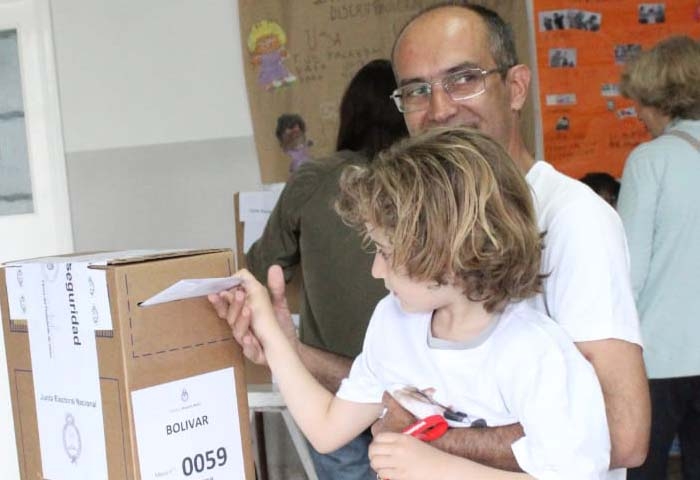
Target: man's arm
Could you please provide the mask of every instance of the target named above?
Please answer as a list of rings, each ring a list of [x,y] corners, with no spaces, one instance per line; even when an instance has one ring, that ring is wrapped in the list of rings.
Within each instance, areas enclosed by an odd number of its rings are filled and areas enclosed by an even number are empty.
[[[435,448],[430,444],[407,435],[391,433],[384,433],[375,437],[369,448],[368,454],[373,468],[377,473],[379,478],[390,478],[394,480],[421,480],[437,478],[444,480],[462,480],[467,479],[494,480],[535,479],[531,475],[500,470],[453,455]]]
[[[327,389],[333,393],[337,392],[343,379],[348,376],[353,360],[347,357],[331,353],[327,351],[303,344],[297,340],[297,351],[304,365],[319,382]]]
[[[448,453],[467,458],[476,462],[501,470],[516,472],[522,471],[517,462],[511,448],[511,444],[524,435],[522,428],[519,423],[506,426],[478,428],[454,428],[449,430],[439,439],[431,443],[435,447]]]
[[[522,437],[524,433],[520,424],[507,425],[509,426],[477,428],[451,428],[440,438],[432,442],[431,445],[445,452],[472,460],[479,463],[503,470],[518,472],[521,470],[510,447],[513,442]],[[415,417],[401,406],[391,395],[385,392],[383,396],[382,402],[387,409],[383,417],[374,424],[372,430],[373,436],[383,432],[400,432],[407,426],[416,421]]]
[[[641,347],[632,343],[615,339],[589,341],[576,343],[578,348],[594,367],[602,388],[611,440],[611,468],[625,467],[629,468],[641,465],[645,460],[649,446],[651,409],[647,378],[645,371]]]
[[[543,258],[543,271],[553,272],[545,281],[544,289],[548,314],[576,341],[577,347],[594,368],[603,392],[611,443],[611,467],[635,467],[643,463],[647,453],[650,429],[650,402],[641,346],[636,344],[640,334],[631,283],[629,257],[624,229],[619,216],[596,195],[569,204],[548,224],[545,254]]]

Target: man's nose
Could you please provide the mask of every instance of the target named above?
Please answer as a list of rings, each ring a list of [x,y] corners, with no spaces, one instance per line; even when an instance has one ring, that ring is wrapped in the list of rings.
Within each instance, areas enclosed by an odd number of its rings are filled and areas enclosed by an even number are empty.
[[[430,100],[428,115],[431,121],[436,124],[444,124],[458,112],[458,105],[445,90],[443,86],[439,84],[434,84],[432,90]]]

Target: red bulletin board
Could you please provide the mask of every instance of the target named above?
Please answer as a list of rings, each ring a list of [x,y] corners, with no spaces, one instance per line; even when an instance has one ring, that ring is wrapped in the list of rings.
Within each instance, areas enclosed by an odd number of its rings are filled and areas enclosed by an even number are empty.
[[[625,60],[636,52],[649,48],[663,38],[675,34],[686,34],[700,39],[700,0],[671,0],[661,3],[650,3],[633,0],[594,0],[574,1],[552,0],[533,0],[535,37],[544,150],[545,158],[566,174],[578,178],[591,171],[605,171],[619,178],[628,154],[639,143],[650,139],[642,123],[637,120],[633,102],[619,96],[618,84]]]

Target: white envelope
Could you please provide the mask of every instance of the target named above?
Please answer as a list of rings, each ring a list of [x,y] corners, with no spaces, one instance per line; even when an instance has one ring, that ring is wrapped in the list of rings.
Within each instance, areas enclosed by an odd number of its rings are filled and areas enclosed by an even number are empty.
[[[177,282],[171,286],[140,303],[140,306],[149,306],[172,301],[203,296],[229,289],[241,283],[241,278],[234,276],[229,277],[194,279],[185,279]]]

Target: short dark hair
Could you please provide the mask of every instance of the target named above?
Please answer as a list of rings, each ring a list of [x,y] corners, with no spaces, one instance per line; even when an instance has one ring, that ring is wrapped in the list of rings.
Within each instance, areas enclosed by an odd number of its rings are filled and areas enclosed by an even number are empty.
[[[607,192],[616,200],[618,196],[620,188],[620,182],[607,172],[589,172],[579,179],[580,181],[587,185],[599,195],[603,192]]]
[[[279,116],[277,120],[277,124],[275,132],[276,138],[281,142],[282,140],[282,136],[285,130],[292,128],[296,125],[298,125],[301,131],[305,133],[306,131],[306,126],[304,121],[302,117],[297,114],[292,114],[286,113]]]
[[[389,146],[398,139],[407,135],[407,129],[402,115],[396,107],[390,96],[397,86],[390,61],[385,59],[379,59],[371,61],[362,67],[353,77],[343,95],[340,107],[340,122],[336,146],[336,150],[350,150],[365,153],[370,159],[379,151]]]
[[[464,8],[478,15],[485,23],[489,37],[488,40],[490,52],[503,78],[509,69],[519,63],[515,44],[514,35],[511,26],[496,12],[484,6],[461,0],[453,0],[440,2],[423,9],[411,18],[401,29],[396,37],[392,50],[392,59],[393,59],[398,42],[405,30],[416,20],[429,12],[439,9],[450,7],[459,7]]]

